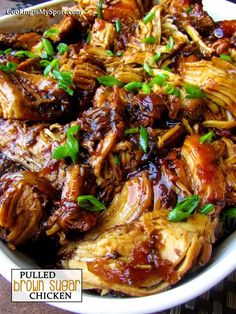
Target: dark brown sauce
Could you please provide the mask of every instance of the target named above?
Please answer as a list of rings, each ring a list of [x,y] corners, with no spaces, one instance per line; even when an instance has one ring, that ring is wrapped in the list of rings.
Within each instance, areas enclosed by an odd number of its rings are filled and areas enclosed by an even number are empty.
[[[120,260],[116,262],[116,254],[113,259],[109,256],[102,258],[96,260],[96,261],[87,263],[88,270],[96,275],[103,280],[110,283],[116,284],[139,285],[154,277],[158,277],[171,283],[175,283],[179,279],[176,272],[173,270],[173,266],[169,261],[161,259],[157,251],[156,246],[156,241],[158,241],[154,235],[152,238],[142,243],[134,248],[131,257],[131,261],[127,263]],[[113,263],[116,263],[114,268]]]

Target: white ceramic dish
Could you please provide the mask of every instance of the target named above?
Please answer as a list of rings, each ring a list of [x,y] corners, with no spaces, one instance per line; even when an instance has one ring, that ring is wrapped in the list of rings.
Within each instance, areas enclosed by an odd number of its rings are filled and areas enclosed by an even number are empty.
[[[53,303],[54,306],[77,313],[86,314],[98,314],[102,313],[107,314],[141,314],[157,312],[167,309],[186,302],[189,300],[198,296],[211,288],[224,278],[236,268],[236,232],[235,232],[215,249],[210,263],[197,274],[178,284],[178,286],[170,290],[152,296],[137,298],[124,298],[124,299],[95,296],[83,293],[83,303]],[[59,17],[51,18],[44,16],[36,16],[32,17],[26,16],[5,16],[0,19],[0,32],[24,32],[33,29],[45,29],[49,25],[56,21]],[[11,268],[38,268],[31,259],[19,252],[9,250],[4,243],[0,241],[0,272],[7,280],[11,281]],[[206,9],[215,20],[228,19],[236,19],[236,5],[222,0],[212,1],[214,0],[203,0]],[[66,4],[70,4],[70,1],[57,0],[52,1],[33,7],[34,9],[51,8],[58,9]]]

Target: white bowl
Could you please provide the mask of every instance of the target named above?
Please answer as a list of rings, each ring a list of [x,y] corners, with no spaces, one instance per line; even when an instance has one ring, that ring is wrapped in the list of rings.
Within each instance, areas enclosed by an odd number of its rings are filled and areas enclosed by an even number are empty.
[[[214,249],[210,263],[197,274],[190,276],[182,281],[175,287],[167,291],[151,296],[136,298],[116,298],[96,296],[83,293],[83,303],[52,303],[53,306],[77,313],[86,314],[98,314],[103,313],[116,314],[141,314],[157,312],[173,307],[186,302],[200,295],[214,286],[232,272],[236,267],[236,231],[222,243]],[[57,18],[49,18],[45,16],[32,17],[26,16],[5,16],[0,19],[0,32],[24,32],[33,29],[45,29],[49,25],[55,22]],[[9,282],[11,279],[11,269],[16,268],[37,268],[33,260],[18,251],[12,251],[0,240],[0,272]],[[230,19],[236,19],[236,5],[223,0],[211,1],[213,0],[203,0],[206,9],[215,20]],[[71,3],[71,1],[56,0],[32,7],[35,8],[53,8],[58,9],[67,3]]]

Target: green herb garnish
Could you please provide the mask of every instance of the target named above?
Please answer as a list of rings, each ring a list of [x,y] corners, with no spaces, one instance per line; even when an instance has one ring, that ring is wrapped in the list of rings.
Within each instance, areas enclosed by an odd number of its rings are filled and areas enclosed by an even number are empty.
[[[169,72],[172,72],[172,69],[171,68],[167,66],[163,66],[162,69]]]
[[[148,44],[152,44],[156,43],[156,39],[152,36],[148,36],[150,37],[147,37],[143,39],[142,38],[142,43]]]
[[[174,40],[172,36],[170,36],[169,41],[169,42],[166,46],[166,50],[167,48],[170,52],[173,48],[174,46]]]
[[[69,50],[69,49],[68,45],[64,43],[60,43],[57,47],[57,51],[58,51],[60,55],[62,55]]]
[[[113,76],[102,76],[98,78],[97,79],[100,84],[110,87],[114,87],[112,86],[116,85],[119,87],[122,87],[123,85],[123,83],[118,80]]]
[[[123,87],[128,91],[135,91],[141,88],[142,88],[142,82],[131,82],[127,84]]]
[[[236,208],[231,208],[223,211],[223,216],[232,218],[236,218]]]
[[[117,33],[119,33],[121,30],[121,23],[120,19],[117,19],[115,23],[115,25]]]
[[[53,28],[49,28],[51,29],[46,30],[43,35],[44,36],[51,37],[49,36],[54,36],[58,34],[59,34],[59,29]]]
[[[129,135],[138,133],[139,129],[140,128],[135,127],[137,128],[132,128],[126,129],[124,133],[125,135]]]
[[[78,132],[80,128],[80,126],[73,126],[68,129],[66,134],[67,134],[66,144],[61,146],[59,146],[54,150],[52,154],[52,158],[55,159],[59,160],[60,159],[64,159],[68,157],[70,157],[73,163],[75,164],[77,160],[79,152],[79,143],[75,136]]]
[[[190,216],[193,211],[198,207],[199,201],[199,197],[198,195],[194,195],[185,198],[176,205],[170,212],[168,216],[168,220],[172,222],[177,222],[182,221]]]
[[[153,64],[157,62],[160,58],[161,57],[161,53],[159,50],[152,58],[152,62],[151,60],[152,64]]]
[[[107,50],[106,52],[108,56],[114,56],[113,52],[111,50]]]
[[[36,58],[35,53],[34,55],[31,51],[23,50],[19,50],[21,51],[17,51],[13,54],[17,57],[23,57],[32,58]]]
[[[159,74],[157,75],[151,80],[150,85],[153,86],[155,84],[160,85],[158,86],[162,86],[165,85],[167,80],[169,77],[168,75],[164,74]]]
[[[139,143],[141,148],[144,152],[145,153],[147,152],[148,144],[148,133],[146,128],[142,126],[140,128],[140,136]]]
[[[51,42],[47,39],[46,38],[42,38],[42,45],[45,50],[46,54],[46,57],[53,57],[55,53],[54,50],[54,49]]]
[[[185,86],[184,87],[187,94],[185,97],[185,98],[190,99],[200,98],[204,98],[205,96],[204,92],[197,86],[187,83],[183,85]]]
[[[92,31],[90,30],[88,33],[86,40],[86,44],[89,44],[91,40],[92,35]]]
[[[119,157],[116,153],[113,157],[114,162],[116,165],[120,165],[120,162]]]
[[[206,134],[200,137],[200,143],[203,144],[210,144],[214,135],[213,131],[211,131]]]
[[[154,76],[154,72],[152,68],[150,67],[146,61],[144,62],[144,66],[143,66],[145,71],[151,76]]]
[[[4,71],[2,72],[8,72],[6,73],[10,72],[14,72],[16,68],[18,65],[15,63],[11,62],[7,62],[6,65],[0,64],[0,70]]]
[[[225,61],[232,62],[232,59],[229,55],[225,54],[220,54],[220,58]]]
[[[155,16],[155,12],[149,12],[143,19],[143,23],[146,24],[151,21],[152,21]]]
[[[59,63],[58,59],[54,59],[53,61],[49,63],[45,69],[43,74],[45,75],[43,76],[48,76],[51,71],[52,73],[52,70],[57,70],[58,72],[59,68]]]
[[[103,1],[102,0],[98,0],[97,15],[98,18],[102,18],[102,7]]]
[[[116,56],[120,57],[123,56],[123,52],[122,51],[118,51],[116,54]]]
[[[165,91],[166,91],[166,94],[171,95],[175,95],[176,97],[180,97],[180,93],[179,89],[176,89],[173,84],[168,84]]]
[[[199,212],[202,214],[208,215],[207,214],[213,211],[215,206],[212,204],[205,204],[204,206],[200,208]]]
[[[187,14],[191,12],[193,8],[194,7],[190,6],[185,10],[185,14],[186,12]]]
[[[95,197],[91,195],[86,195],[82,196],[79,196],[77,199],[79,206],[89,211],[93,211],[92,212],[96,211],[100,211],[105,209],[105,204],[101,202]]]
[[[58,80],[58,87],[65,90],[68,94],[72,96],[74,94],[74,90],[70,88],[72,87],[70,86],[74,86],[74,83],[72,79],[73,73],[71,72],[64,72],[56,70],[53,70],[52,74],[53,78],[54,78]]]
[[[151,89],[149,85],[150,84],[144,83],[142,85],[142,90],[144,94],[150,94],[151,93]]]

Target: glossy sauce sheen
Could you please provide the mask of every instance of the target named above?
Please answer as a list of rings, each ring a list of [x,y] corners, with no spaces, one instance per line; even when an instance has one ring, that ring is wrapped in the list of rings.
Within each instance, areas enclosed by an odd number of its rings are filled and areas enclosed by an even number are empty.
[[[161,259],[158,254],[156,246],[156,242],[158,239],[154,234],[151,239],[142,243],[134,248],[132,252],[131,259],[132,260],[128,263],[115,259],[120,256],[115,254],[112,260],[110,256],[99,259],[94,262],[88,262],[87,264],[88,270],[96,275],[103,280],[115,284],[119,284],[124,283],[128,285],[139,285],[142,283],[144,283],[153,277],[159,277],[162,279],[167,281],[172,284],[178,281],[178,277],[171,264],[169,261]],[[115,263],[115,267],[113,266],[113,262]]]

